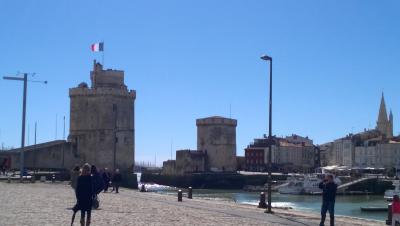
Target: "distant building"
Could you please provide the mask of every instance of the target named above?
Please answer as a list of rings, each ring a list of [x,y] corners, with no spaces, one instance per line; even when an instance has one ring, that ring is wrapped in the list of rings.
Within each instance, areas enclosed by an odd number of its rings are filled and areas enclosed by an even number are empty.
[[[264,156],[265,154],[265,148],[263,147],[256,147],[252,146],[254,147],[249,147],[245,149],[245,154],[246,170],[249,171],[257,172],[261,172],[266,170],[266,164]]]
[[[397,157],[398,144],[395,140],[399,138],[393,136],[393,115],[391,110],[389,115],[387,115],[386,106],[383,93],[382,96],[377,121],[376,128],[371,130],[365,130],[362,132],[355,134],[350,134],[344,137],[337,139],[332,142],[319,146],[323,154],[322,166],[331,165],[336,165],[352,167],[393,167],[393,162]]]
[[[311,140],[307,138],[296,135],[294,135],[284,138],[276,138],[275,136],[271,142],[268,138],[256,139],[245,149],[246,166],[246,170],[251,171],[266,171],[267,169],[269,147],[271,144],[271,154],[272,170],[282,172],[310,172],[315,166],[315,154],[316,150]]]
[[[391,142],[389,143],[378,143],[373,145],[357,146],[355,149],[355,159],[354,166],[363,168],[367,167],[392,169],[393,167],[400,168],[400,142]]]
[[[296,145],[308,146],[312,146],[313,144],[313,140],[309,139],[308,136],[304,137],[294,134],[290,135],[292,136],[287,136],[284,138],[288,143]]]
[[[332,158],[331,153],[331,148],[332,144],[330,143],[326,143],[324,144],[318,145],[319,151],[320,162],[320,166],[324,166],[333,165],[335,164],[331,164]]]

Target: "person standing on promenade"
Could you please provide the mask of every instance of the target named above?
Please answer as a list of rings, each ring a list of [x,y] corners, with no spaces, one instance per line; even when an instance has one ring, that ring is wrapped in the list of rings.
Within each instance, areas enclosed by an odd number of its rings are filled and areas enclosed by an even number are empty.
[[[119,170],[120,169],[116,169],[112,179],[113,189],[112,191],[114,191],[115,188],[116,193],[119,193],[118,189],[119,189],[120,184],[122,180],[122,176]]]
[[[394,195],[393,197],[392,206],[392,226],[400,225],[400,199],[398,195]]]
[[[71,180],[70,184],[72,188],[73,188],[75,192],[76,190],[78,178],[80,174],[80,169],[78,165],[76,165],[71,172]]]
[[[322,196],[323,200],[322,199],[321,215],[321,219],[320,226],[324,226],[324,224],[326,216],[326,212],[329,211],[330,219],[330,226],[334,226],[334,210],[336,193],[337,189],[337,185],[334,182],[334,180],[333,175],[329,174],[325,176],[323,182],[319,183],[319,188],[323,190],[322,192]]]
[[[94,193],[96,195],[100,193],[104,188],[104,184],[102,176],[100,174],[97,169],[95,165],[92,165],[91,168],[91,173],[93,185]]]
[[[78,178],[77,182],[76,193],[77,202],[74,208],[73,207],[74,212],[81,211],[81,218],[80,222],[81,226],[85,226],[85,214],[87,214],[86,225],[87,226],[89,226],[91,221],[91,214],[93,194],[93,186],[92,178],[90,173],[91,169],[89,164],[87,163],[83,165],[81,174]]]
[[[92,181],[93,197],[93,209],[95,209],[99,208],[100,201],[97,195],[104,189],[104,184],[103,179],[101,175],[98,171],[95,165],[92,165],[91,170]]]
[[[104,184],[104,192],[107,192],[108,190],[111,178],[111,176],[107,168],[105,168],[103,173],[102,176]]]

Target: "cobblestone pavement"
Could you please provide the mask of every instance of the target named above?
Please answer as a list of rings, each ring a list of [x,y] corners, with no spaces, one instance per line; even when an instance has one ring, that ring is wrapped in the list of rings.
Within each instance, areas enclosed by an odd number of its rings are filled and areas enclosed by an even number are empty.
[[[111,193],[100,193],[100,209],[92,212],[92,226],[127,225],[302,225],[318,225],[318,216],[307,213],[292,211],[277,210],[274,215],[265,214],[262,209],[233,203],[194,199],[192,200],[184,199],[183,202],[177,202],[177,197],[152,193],[143,193],[133,190],[122,188],[119,194]],[[8,183],[0,182],[0,226],[23,225],[36,225],[40,226],[51,225],[69,225],[72,213],[71,207],[76,203],[73,191],[69,185],[60,183],[43,183],[37,182],[33,184]],[[336,225],[384,225],[380,222],[359,220],[350,218],[338,217]],[[79,224],[80,212],[75,219],[75,225]]]

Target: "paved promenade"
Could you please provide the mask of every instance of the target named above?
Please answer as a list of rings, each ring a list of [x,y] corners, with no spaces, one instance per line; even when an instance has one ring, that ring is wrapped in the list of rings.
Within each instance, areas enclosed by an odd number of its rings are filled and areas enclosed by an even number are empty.
[[[193,199],[189,200],[184,198],[183,202],[177,202],[177,197],[152,193],[141,193],[133,190],[121,188],[120,194],[110,193],[104,193],[100,194],[101,208],[92,212],[92,226],[127,225],[297,225],[301,226],[308,225],[318,225],[318,216],[313,214],[279,210],[273,215],[265,214],[262,209],[232,203]],[[36,225],[40,226],[51,225],[69,225],[71,220],[72,212],[69,208],[75,204],[74,192],[68,185],[59,183],[45,183],[25,184],[0,182],[0,226],[23,225]],[[336,225],[357,225],[370,226],[384,224],[376,221],[367,221],[348,218],[338,217]],[[74,225],[79,225],[80,212],[78,213]]]

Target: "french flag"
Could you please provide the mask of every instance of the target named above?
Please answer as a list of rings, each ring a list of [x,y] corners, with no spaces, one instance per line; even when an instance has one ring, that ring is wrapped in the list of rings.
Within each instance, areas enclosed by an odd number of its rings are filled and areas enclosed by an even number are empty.
[[[104,51],[104,43],[102,42],[98,42],[100,43],[95,43],[91,45],[91,48],[92,52],[97,52]]]

